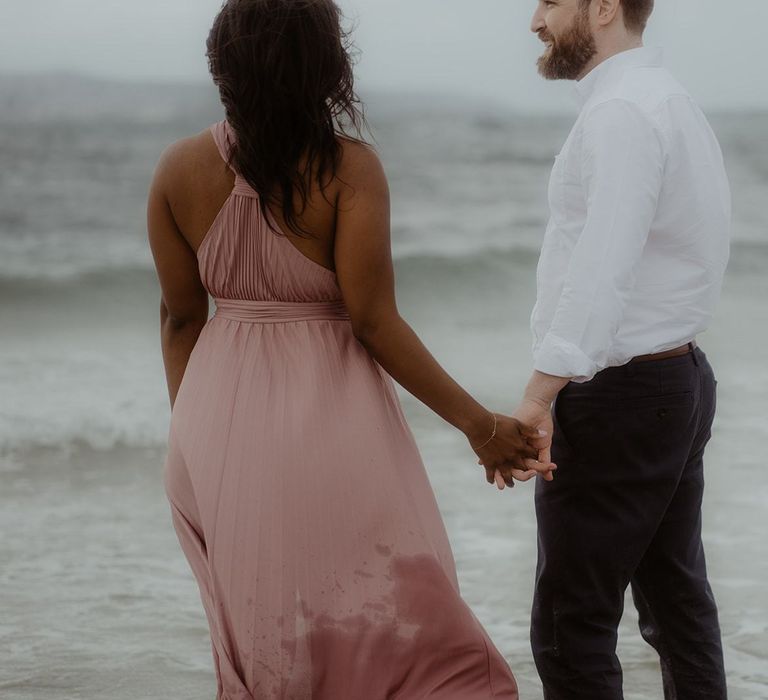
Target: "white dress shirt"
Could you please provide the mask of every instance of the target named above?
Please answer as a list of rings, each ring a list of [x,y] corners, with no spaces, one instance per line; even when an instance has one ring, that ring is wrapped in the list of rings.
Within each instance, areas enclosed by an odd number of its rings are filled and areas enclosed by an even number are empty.
[[[730,191],[718,142],[701,110],[662,64],[661,50],[640,48],[618,54],[603,62],[576,84],[576,91],[582,111],[553,167],[549,188],[550,221],[545,236],[537,274],[537,301],[531,321],[534,338],[534,367],[541,372],[584,382],[606,367],[624,365],[635,356],[672,349],[689,342],[707,327],[719,296],[729,255],[730,225]]]

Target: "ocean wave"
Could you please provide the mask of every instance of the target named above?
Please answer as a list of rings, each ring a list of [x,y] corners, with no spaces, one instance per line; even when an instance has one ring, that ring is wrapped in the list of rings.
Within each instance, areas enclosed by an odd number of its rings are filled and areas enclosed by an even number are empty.
[[[148,255],[125,259],[116,258],[88,261],[74,260],[45,263],[41,261],[9,265],[0,260],[0,291],[6,297],[20,290],[32,291],[49,287],[60,289],[71,286],[102,288],[133,279],[145,283],[156,278],[154,265]],[[432,246],[420,246],[417,241],[396,249],[393,256],[396,268],[422,271],[427,275],[434,268],[451,268],[465,271],[469,274],[476,268],[535,265],[540,252],[539,244],[523,242],[512,245],[487,245],[471,247],[471,241],[438,251]],[[732,244],[731,265],[742,269],[764,264],[768,251],[768,240],[735,240]]]
[[[36,342],[18,342],[1,350],[0,379],[4,397],[8,398],[0,412],[0,457],[39,447],[69,449],[81,444],[96,449],[110,449],[121,445],[147,447],[163,445],[167,436],[169,412],[158,342],[146,334],[133,340],[132,347],[127,334],[114,331],[99,334],[81,327],[72,327],[69,339],[59,331],[51,335],[48,347]],[[118,350],[110,337],[118,336]]]
[[[0,347],[0,383],[4,395],[13,399],[0,406],[0,454],[8,455],[39,447],[70,449],[83,445],[96,449],[111,449],[119,446],[162,447],[167,437],[169,412],[159,340],[158,315],[160,291],[154,270],[141,266],[129,268],[93,270],[77,275],[47,279],[0,279],[0,312],[3,318],[4,343]],[[536,253],[531,250],[476,250],[473,255],[443,256],[423,253],[407,255],[397,260],[398,296],[408,317],[418,319],[420,328],[440,333],[435,317],[477,318],[477,309],[484,307],[477,294],[486,299],[505,294],[504,285],[532,284]]]
[[[160,291],[153,269],[94,270],[81,277],[53,280],[0,280],[0,314],[4,341],[0,346],[0,380],[4,401],[0,403],[0,457],[7,462],[12,454],[40,447],[69,450],[83,445],[101,450],[123,446],[156,448],[165,445],[170,414],[160,349],[158,314]],[[474,387],[491,393],[499,381],[494,369],[486,376],[476,360],[476,351],[502,353],[495,366],[518,364],[527,366],[528,338],[527,319],[534,300],[536,251],[522,248],[480,252],[458,257],[412,254],[398,260],[396,266],[399,305],[403,314],[459,375],[472,377]],[[733,301],[754,295],[754,286],[768,263],[768,245],[735,245],[727,292]]]
[[[6,302],[15,297],[44,295],[51,289],[57,294],[66,294],[68,290],[87,290],[99,291],[124,289],[133,282],[139,285],[156,285],[156,272],[151,260],[145,263],[110,261],[106,264],[79,264],[73,263],[45,266],[41,265],[7,269],[0,268],[0,294]],[[446,269],[465,270],[468,275],[481,268],[505,266],[531,266],[539,256],[536,247],[515,246],[511,247],[485,247],[467,251],[457,250],[442,253],[426,250],[411,249],[394,256],[395,267],[402,270],[419,271],[428,277],[432,272]]]
[[[0,460],[11,460],[14,455],[38,448],[73,450],[83,446],[99,450],[106,450],[124,446],[148,448],[162,447],[166,443],[170,411],[164,394],[164,381],[162,376],[153,376],[151,382],[144,377],[137,376],[110,397],[104,397],[105,386],[118,385],[122,382],[107,374],[97,372],[98,378],[91,386],[81,388],[79,397],[73,400],[72,393],[75,389],[72,381],[59,382],[60,392],[35,393],[39,405],[33,405],[20,387],[14,387],[4,379],[4,393],[14,397],[14,403],[0,414]],[[72,366],[63,365],[60,371],[71,372]]]

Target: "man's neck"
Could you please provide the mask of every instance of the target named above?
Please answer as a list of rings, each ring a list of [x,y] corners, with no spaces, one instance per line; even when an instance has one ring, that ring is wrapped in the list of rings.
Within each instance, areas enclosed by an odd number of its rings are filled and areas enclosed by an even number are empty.
[[[620,53],[630,50],[643,47],[643,41],[641,36],[631,36],[629,37],[623,37],[621,41],[613,42],[607,42],[605,46],[598,48],[598,51],[591,61],[587,64],[582,72],[576,80],[581,80],[593,70],[605,61]]]

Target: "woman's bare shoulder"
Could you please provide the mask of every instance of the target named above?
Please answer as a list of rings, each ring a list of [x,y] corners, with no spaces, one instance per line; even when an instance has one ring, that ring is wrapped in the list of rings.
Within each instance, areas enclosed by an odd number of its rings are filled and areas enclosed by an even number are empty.
[[[341,189],[349,194],[360,188],[369,189],[387,189],[387,179],[381,159],[375,148],[367,143],[343,137],[339,139],[342,150],[337,176]]]
[[[210,171],[211,166],[221,159],[209,127],[208,128],[199,133],[179,139],[166,147],[160,155],[155,171],[155,180],[167,185],[187,182],[191,179],[196,179],[199,175]]]
[[[341,167],[351,170],[358,169],[368,169],[372,167],[382,168],[380,156],[375,148],[366,142],[342,136],[337,139],[341,147],[341,159],[340,163]]]

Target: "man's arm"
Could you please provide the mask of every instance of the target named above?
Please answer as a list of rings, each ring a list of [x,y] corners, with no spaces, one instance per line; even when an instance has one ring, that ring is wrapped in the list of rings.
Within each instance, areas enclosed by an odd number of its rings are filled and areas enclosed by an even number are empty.
[[[614,99],[598,105],[586,116],[582,132],[581,182],[587,199],[587,220],[573,251],[560,299],[550,328],[534,356],[534,368],[543,374],[587,381],[607,365],[608,353],[623,318],[625,308],[635,284],[635,269],[645,247],[656,212],[664,170],[664,155],[661,137],[651,119],[635,104],[619,99]]]
[[[582,136],[582,182],[587,198],[587,220],[574,249],[560,299],[550,328],[534,355],[534,370],[522,402],[513,415],[526,424],[553,434],[551,406],[559,392],[572,380],[587,381],[607,365],[607,356],[624,315],[624,309],[635,284],[635,267],[642,254],[655,216],[663,178],[664,158],[661,138],[650,119],[635,104],[615,99],[598,105],[586,116]],[[539,461],[551,462],[551,437],[536,444],[540,449]]]
[[[535,370],[525,390],[524,400],[532,402],[546,408],[548,410],[554,401],[557,395],[572,379],[571,377],[562,377],[545,374]]]
[[[538,461],[547,464],[551,463],[551,447],[553,432],[553,424],[551,412],[551,407],[558,393],[570,382],[572,378],[549,375],[535,370],[526,388],[523,400],[513,415],[523,423],[546,433],[546,436],[533,444],[539,451]],[[520,480],[518,476],[514,476]]]

